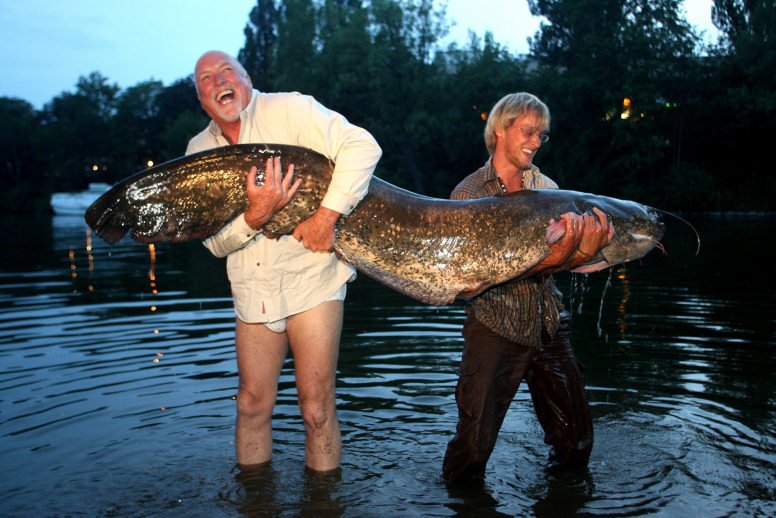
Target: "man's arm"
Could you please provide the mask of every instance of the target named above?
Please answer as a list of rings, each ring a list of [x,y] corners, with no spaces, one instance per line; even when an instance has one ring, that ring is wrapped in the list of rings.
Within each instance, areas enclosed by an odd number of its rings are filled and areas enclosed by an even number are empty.
[[[614,235],[614,229],[603,212],[594,207],[594,214],[586,213],[582,215],[571,212],[561,215],[560,221],[550,221],[550,233],[563,233],[556,241],[549,243],[550,249],[550,254],[525,273],[524,278],[543,271],[551,272],[566,269],[572,269],[588,262],[602,249],[608,245]]]
[[[319,151],[332,159],[335,163],[332,179],[319,208],[311,217],[298,225],[292,235],[311,251],[329,251],[333,250],[335,223],[340,216],[349,214],[366,194],[372,174],[383,152],[372,135],[364,129],[349,123],[345,117],[326,108],[311,97],[299,95],[292,98],[289,105],[289,114],[294,116],[293,121],[301,127],[299,138],[300,145]]]

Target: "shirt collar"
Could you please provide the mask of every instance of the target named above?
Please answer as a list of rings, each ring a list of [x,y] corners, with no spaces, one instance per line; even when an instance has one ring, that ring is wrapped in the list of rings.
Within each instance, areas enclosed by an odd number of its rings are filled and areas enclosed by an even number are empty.
[[[529,189],[536,188],[536,183],[540,176],[540,171],[538,167],[534,165],[530,169],[522,171],[524,188]],[[497,182],[499,189],[501,191],[500,180],[492,162],[492,157],[490,157],[487,162],[484,178],[484,182]]]

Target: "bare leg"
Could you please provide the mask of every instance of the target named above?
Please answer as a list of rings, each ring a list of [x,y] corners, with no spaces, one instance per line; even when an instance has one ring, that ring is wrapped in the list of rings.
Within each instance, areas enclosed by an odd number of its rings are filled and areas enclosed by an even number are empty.
[[[238,320],[236,326],[236,346],[239,377],[239,390],[237,398],[237,415],[235,436],[237,461],[242,467],[264,463],[270,460],[272,455],[272,441],[271,418],[276,398],[279,375],[288,350],[286,333],[277,334],[271,331],[262,324],[249,324]]]
[[[307,467],[316,471],[327,471],[339,467],[341,458],[341,440],[339,424],[336,412],[336,400],[335,391],[336,369],[344,306],[343,301],[327,301],[305,312],[289,317],[287,330],[295,364],[299,403],[306,430],[306,459]]]

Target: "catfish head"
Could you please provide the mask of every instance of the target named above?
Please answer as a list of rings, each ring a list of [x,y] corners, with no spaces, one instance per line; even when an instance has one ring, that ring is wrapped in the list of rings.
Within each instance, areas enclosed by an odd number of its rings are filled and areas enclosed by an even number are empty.
[[[596,206],[605,213],[615,229],[614,235],[610,243],[587,263],[571,271],[584,273],[593,272],[641,258],[656,247],[665,252],[660,240],[664,235],[665,227],[660,219],[658,210],[635,202],[591,195],[585,195],[579,209],[592,213],[592,206]]]

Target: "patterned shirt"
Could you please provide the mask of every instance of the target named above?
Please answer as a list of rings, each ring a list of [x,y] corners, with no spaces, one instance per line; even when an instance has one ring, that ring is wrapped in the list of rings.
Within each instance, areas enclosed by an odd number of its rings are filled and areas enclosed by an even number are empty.
[[[541,343],[541,336],[543,327],[552,336],[557,331],[563,306],[561,300],[562,296],[550,274],[539,274],[526,279],[509,281],[492,287],[472,299],[467,300],[467,312],[493,331],[512,341],[528,346],[535,347]],[[483,167],[468,176],[458,184],[451,194],[451,199],[463,200],[467,199],[501,195],[505,192],[490,158]],[[523,172],[523,184],[525,189],[550,188],[558,188],[556,183],[544,175],[535,166],[531,169]]]

